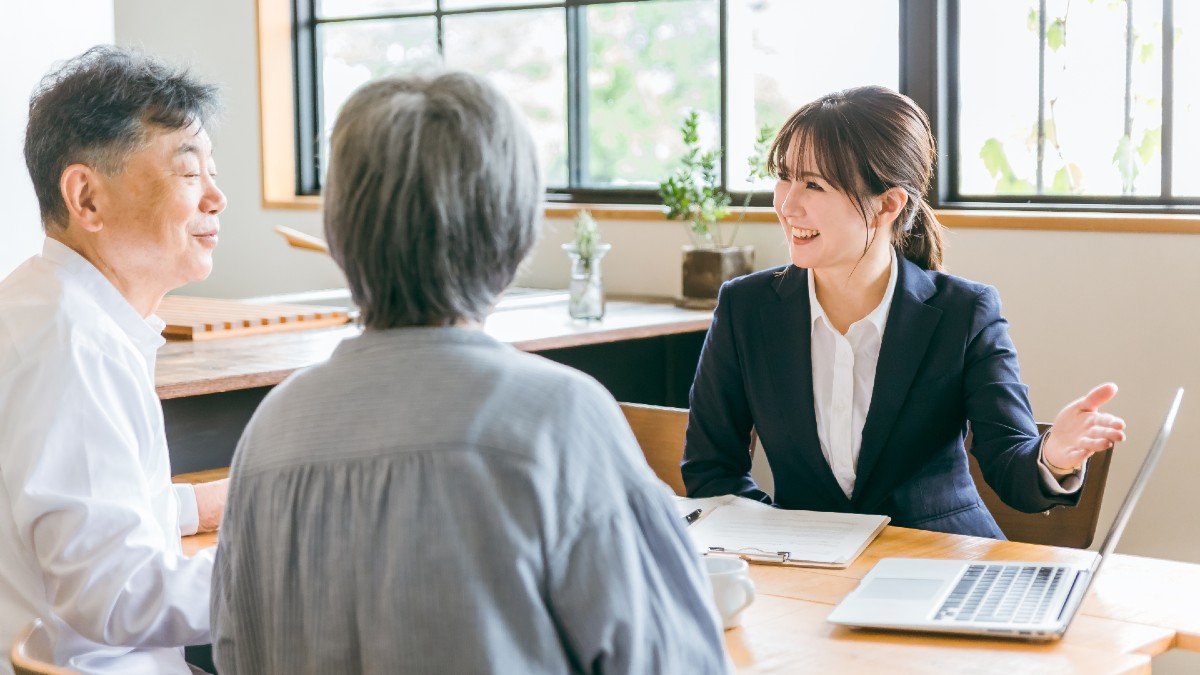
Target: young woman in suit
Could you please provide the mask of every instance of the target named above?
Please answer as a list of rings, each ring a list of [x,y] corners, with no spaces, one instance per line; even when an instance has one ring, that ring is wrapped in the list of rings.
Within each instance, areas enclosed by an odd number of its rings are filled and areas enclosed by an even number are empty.
[[[801,108],[784,125],[771,147],[769,166],[778,178],[773,204],[789,245],[791,264],[733,280],[722,288],[694,381],[682,474],[690,497],[739,494],[785,508],[886,514],[899,526],[998,538],[1004,537],[974,488],[963,443],[969,425],[984,477],[1006,503],[1024,512],[1077,503],[1088,456],[1124,439],[1124,421],[1099,409],[1117,393],[1115,384],[1103,384],[1061,410],[1049,434],[1039,436],[995,288],[942,273],[942,228],[924,197],[930,185],[936,149],[926,114],[907,97],[882,87],[862,87],[828,95]],[[774,475],[775,498],[768,497],[751,479],[750,430],[755,429]]]

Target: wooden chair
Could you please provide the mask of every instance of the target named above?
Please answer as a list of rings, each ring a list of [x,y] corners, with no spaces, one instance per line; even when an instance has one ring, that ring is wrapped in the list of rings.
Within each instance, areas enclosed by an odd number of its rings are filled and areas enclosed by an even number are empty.
[[[985,481],[975,457],[968,452],[971,475],[985,504],[1008,539],[1021,542],[1077,548],[1086,548],[1091,545],[1097,524],[1111,459],[1111,451],[1094,454],[1088,462],[1085,482],[1077,507],[1059,507],[1038,513],[1024,513],[1007,506]],[[1044,434],[1050,425],[1038,424],[1039,433]],[[968,432],[966,447],[970,450],[972,438]]]
[[[686,492],[682,479],[680,464],[682,459],[685,434],[688,418],[688,410],[684,409],[625,403],[620,403],[621,407],[650,467],[659,478],[674,490],[677,495],[685,496]]]
[[[1111,459],[1111,451],[1095,454],[1089,461],[1087,477],[1079,503],[1074,507],[1059,507],[1040,513],[1023,513],[1007,506],[987,484],[974,457],[968,453],[971,475],[985,504],[1006,536],[1013,541],[1087,549],[1094,537]],[[686,409],[672,408],[626,403],[620,403],[621,407],[642,449],[648,463],[657,476],[681,496],[686,494],[680,470],[688,413]],[[1039,425],[1039,432],[1043,434],[1050,425]],[[965,443],[970,449],[971,437],[969,433]]]
[[[16,638],[10,650],[10,659],[15,675],[74,675],[75,671],[60,667],[53,663],[53,649],[46,628],[40,619],[34,619]]]

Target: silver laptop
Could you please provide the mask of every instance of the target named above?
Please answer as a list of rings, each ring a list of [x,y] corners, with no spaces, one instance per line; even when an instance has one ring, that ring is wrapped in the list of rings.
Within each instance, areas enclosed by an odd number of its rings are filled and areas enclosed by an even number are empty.
[[[853,591],[829,614],[829,622],[853,627],[996,636],[1035,640],[1061,639],[1105,559],[1112,554],[1167,442],[1184,392],[1181,387],[1176,394],[1165,419],[1097,555],[1085,566],[1030,562],[1004,562],[887,558],[880,560]]]

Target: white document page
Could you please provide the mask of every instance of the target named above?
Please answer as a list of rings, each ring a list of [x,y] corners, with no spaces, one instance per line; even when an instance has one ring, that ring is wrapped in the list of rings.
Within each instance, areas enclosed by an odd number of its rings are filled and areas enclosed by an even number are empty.
[[[744,554],[752,559],[756,556],[784,558],[778,554],[785,553],[787,562],[840,566],[848,565],[874,537],[889,520],[886,516],[786,510],[767,507],[756,502],[739,499],[733,502],[719,505],[688,530],[700,553],[719,551]]]

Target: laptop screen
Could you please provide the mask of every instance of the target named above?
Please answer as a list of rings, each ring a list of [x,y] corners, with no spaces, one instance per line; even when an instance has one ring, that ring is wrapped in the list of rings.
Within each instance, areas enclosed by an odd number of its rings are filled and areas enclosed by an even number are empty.
[[[1184,388],[1179,388],[1169,409],[1165,419],[1156,436],[1127,495],[1114,520],[1099,550],[1100,557],[1094,567],[1092,577],[1104,559],[1112,554],[1153,471],[1163,452],[1172,429],[1184,392]]]

